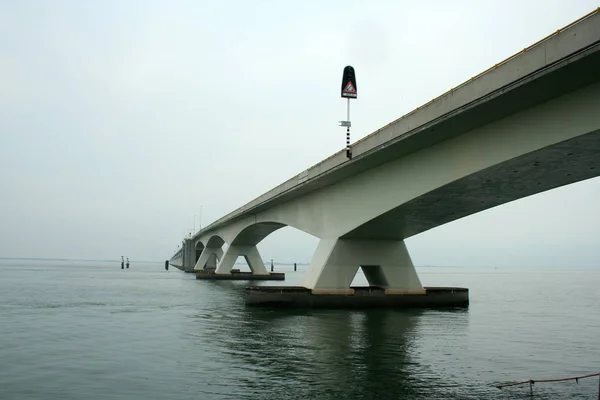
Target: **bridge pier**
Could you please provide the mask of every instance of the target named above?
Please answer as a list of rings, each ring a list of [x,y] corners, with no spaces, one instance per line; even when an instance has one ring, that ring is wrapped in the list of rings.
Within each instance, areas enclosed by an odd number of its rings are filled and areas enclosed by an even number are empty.
[[[183,249],[182,252],[182,262],[181,269],[186,272],[192,272],[195,264],[195,249],[194,242],[189,238],[185,238],[182,244]]]
[[[223,258],[223,251],[221,247],[205,247],[200,256],[194,267],[194,271],[203,270],[208,271],[212,271],[216,270],[218,261]]]
[[[292,307],[307,308],[317,307],[330,308],[353,308],[376,307],[406,308],[421,307],[464,307],[469,305],[468,289],[464,288],[423,287],[415,269],[404,242],[397,240],[364,240],[333,238],[320,240],[302,285],[298,287],[287,286],[251,286],[246,288],[246,304],[252,306]],[[369,287],[350,287],[359,267],[362,268],[369,283]]]
[[[245,246],[235,245],[231,244],[226,250],[223,257],[219,263],[215,272],[217,274],[229,274],[233,268],[239,256],[243,256],[252,272],[255,275],[270,275],[266,268],[258,250],[256,246]]]
[[[362,268],[370,286],[379,288],[384,290],[386,294],[425,294],[425,290],[422,286],[404,242],[396,240],[361,240],[334,238],[320,240],[302,286],[311,290],[313,294],[354,294],[354,290],[350,286],[359,268]]]
[[[224,253],[221,248],[205,248],[195,268],[196,275],[196,279],[207,280],[285,280],[285,273],[269,273],[265,267],[264,263],[256,246],[230,245]],[[239,256],[243,256],[251,269],[251,272],[242,272],[232,269]],[[218,257],[220,260],[216,268],[211,267],[211,260],[216,260]],[[201,267],[206,259],[206,265]]]

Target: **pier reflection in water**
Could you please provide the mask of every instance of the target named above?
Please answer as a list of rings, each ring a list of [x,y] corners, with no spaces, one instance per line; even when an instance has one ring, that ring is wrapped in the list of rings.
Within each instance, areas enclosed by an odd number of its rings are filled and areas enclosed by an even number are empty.
[[[240,333],[240,338],[252,335],[251,342],[232,341],[227,344],[232,354],[245,353],[243,358],[250,368],[258,366],[261,378],[256,383],[261,386],[273,384],[271,377],[276,376],[282,396],[292,390],[309,398],[317,396],[346,397],[341,395],[352,395],[360,398],[371,394],[414,393],[406,366],[410,361],[410,356],[407,352],[420,313],[404,313],[382,310],[360,311],[320,311],[312,313],[298,313],[286,316],[276,313],[253,311],[246,312],[246,323]],[[265,321],[261,328],[251,321]]]
[[[230,387],[235,387],[237,395],[250,397],[263,395],[267,392],[278,398],[414,398],[428,395],[416,378],[415,369],[422,376],[428,366],[418,365],[414,355],[423,348],[414,343],[414,339],[418,336],[424,319],[430,323],[433,317],[442,324],[438,327],[455,336],[464,336],[468,320],[468,311],[464,309],[442,311],[420,310],[295,310],[267,309],[247,307],[207,326],[203,314],[192,317],[190,323],[204,326],[203,330],[235,370],[228,374]],[[214,289],[227,291],[241,297],[240,287],[228,282],[214,282]],[[227,377],[215,385],[226,385]],[[440,379],[431,373],[432,379]]]

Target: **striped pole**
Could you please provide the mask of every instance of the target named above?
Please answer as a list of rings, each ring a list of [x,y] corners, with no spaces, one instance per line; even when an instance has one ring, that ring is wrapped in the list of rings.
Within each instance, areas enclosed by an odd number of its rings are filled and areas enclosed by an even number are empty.
[[[347,125],[346,140],[346,155],[348,159],[352,159],[352,154],[350,146],[350,124]],[[350,119],[350,98],[348,98],[347,101],[347,120],[349,123]]]

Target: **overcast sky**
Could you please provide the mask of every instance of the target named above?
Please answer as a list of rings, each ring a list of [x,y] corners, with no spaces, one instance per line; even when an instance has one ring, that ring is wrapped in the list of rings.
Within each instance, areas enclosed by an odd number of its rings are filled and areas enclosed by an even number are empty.
[[[410,1],[120,1],[0,0],[0,257],[58,257],[114,259],[127,254],[131,259],[162,260],[169,258],[186,233],[199,225],[200,208],[204,226],[345,147],[345,130],[336,124],[345,117],[345,102],[339,96],[342,69],[349,64],[355,67],[360,97],[352,103],[352,142],[361,138],[596,8],[594,0]],[[514,202],[443,226],[406,240],[416,265],[512,266],[600,266],[600,180],[594,179]],[[308,262],[318,240],[287,227],[264,240],[259,246],[264,259]]]

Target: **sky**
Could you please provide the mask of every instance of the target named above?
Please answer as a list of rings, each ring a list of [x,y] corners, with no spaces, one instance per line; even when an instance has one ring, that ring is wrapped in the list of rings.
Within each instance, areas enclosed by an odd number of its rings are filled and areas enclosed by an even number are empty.
[[[346,105],[339,92],[343,67],[351,64],[356,71],[359,96],[352,104],[352,142],[356,141],[600,6],[595,0],[539,0],[371,1],[159,1],[0,0],[0,257],[45,257],[103,259],[164,260],[170,258],[187,233],[215,220],[345,147],[345,129],[337,125],[345,117]],[[600,179],[592,179],[503,205],[427,231],[405,241],[416,265],[478,266],[600,266],[600,208]],[[292,228],[283,228],[259,243],[262,258],[285,262],[309,262],[318,239]]]

